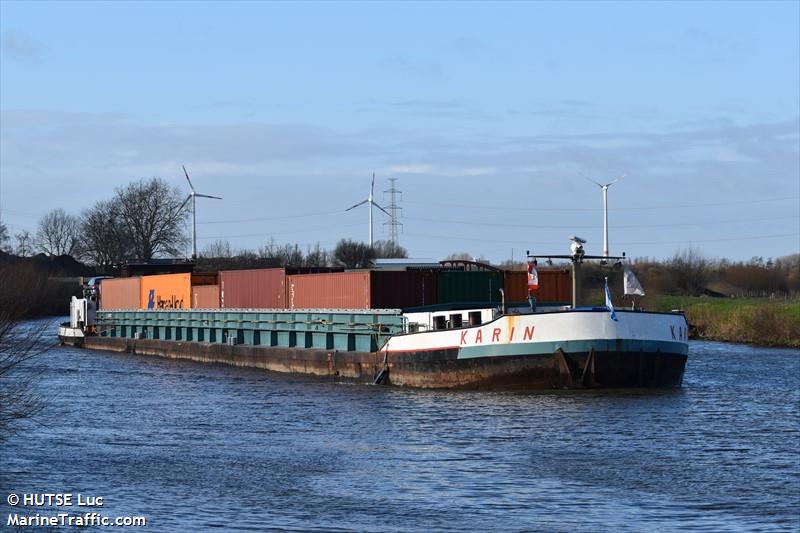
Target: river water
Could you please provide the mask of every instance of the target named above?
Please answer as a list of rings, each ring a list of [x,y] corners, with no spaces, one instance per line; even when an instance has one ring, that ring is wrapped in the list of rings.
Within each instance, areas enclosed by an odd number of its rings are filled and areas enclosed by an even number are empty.
[[[11,510],[5,499],[8,493],[63,492],[104,497],[103,515],[142,515],[148,518],[147,531],[267,530],[374,531],[537,531],[800,530],[800,351],[692,341],[683,389],[670,391],[497,393],[409,390],[363,385],[345,385],[229,367],[54,347],[36,360],[37,388],[46,396],[47,409],[0,449],[0,487],[3,527]]]

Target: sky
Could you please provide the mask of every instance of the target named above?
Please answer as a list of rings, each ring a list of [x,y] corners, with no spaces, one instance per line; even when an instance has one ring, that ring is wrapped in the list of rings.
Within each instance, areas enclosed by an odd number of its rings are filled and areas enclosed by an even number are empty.
[[[0,7],[0,217],[12,234],[35,229],[38,218],[56,207],[77,214],[131,181],[158,176],[185,190],[181,164],[187,167],[198,192],[220,196],[223,200],[197,200],[198,250],[221,238],[237,249],[256,249],[267,243],[333,246],[341,238],[367,241],[367,207],[344,210],[368,196],[372,172],[376,173],[376,201],[385,207],[390,177],[402,192],[399,243],[414,257],[439,259],[456,252],[497,262],[531,253],[566,254],[572,234],[587,239],[587,253],[602,253],[602,192],[596,184],[626,176],[608,190],[610,253],[664,259],[691,248],[706,256],[742,260],[800,253],[800,2],[576,2],[460,3],[88,2],[1,2]],[[387,216],[375,209],[375,238],[388,239]]]

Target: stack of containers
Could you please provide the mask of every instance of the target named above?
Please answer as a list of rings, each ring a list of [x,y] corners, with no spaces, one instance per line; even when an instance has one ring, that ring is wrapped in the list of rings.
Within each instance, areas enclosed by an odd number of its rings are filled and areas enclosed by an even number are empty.
[[[218,273],[185,273],[102,280],[100,288],[100,300],[102,309],[184,309],[189,308],[224,309],[399,309],[439,304],[497,305],[501,302],[500,288],[504,289],[507,304],[527,301],[527,271],[404,270],[400,271],[371,270],[286,275],[300,270],[273,269],[226,271]],[[534,295],[539,302],[570,302],[571,284],[569,270],[539,270],[539,288]]]
[[[220,291],[218,283],[218,275],[215,273],[192,273],[191,280],[191,307],[199,309],[216,309],[220,307]]]
[[[152,275],[137,277],[117,278],[102,280],[100,287],[100,308],[105,309],[173,309],[202,308],[219,308],[219,289],[216,273],[180,273],[178,274]]]

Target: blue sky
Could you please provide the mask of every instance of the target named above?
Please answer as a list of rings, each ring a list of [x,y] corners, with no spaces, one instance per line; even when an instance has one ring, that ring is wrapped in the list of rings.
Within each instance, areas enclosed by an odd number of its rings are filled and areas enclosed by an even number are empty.
[[[198,204],[199,247],[223,237],[237,248],[257,248],[269,241],[332,246],[342,237],[367,240],[366,210],[343,211],[366,196],[371,172],[377,172],[376,190],[384,190],[393,176],[403,193],[402,243],[412,256],[441,258],[456,251],[499,261],[531,251],[565,253],[570,235],[586,237],[590,253],[602,248],[602,195],[585,177],[601,181],[628,174],[610,190],[610,252],[664,258],[692,245],[711,257],[779,256],[800,251],[800,2],[554,3],[57,3],[0,1],[0,214],[13,233],[34,227],[39,216],[57,206],[76,213],[135,178],[160,176],[183,188],[180,164],[186,164],[199,191],[225,198]],[[376,237],[385,238],[382,214],[376,212]]]

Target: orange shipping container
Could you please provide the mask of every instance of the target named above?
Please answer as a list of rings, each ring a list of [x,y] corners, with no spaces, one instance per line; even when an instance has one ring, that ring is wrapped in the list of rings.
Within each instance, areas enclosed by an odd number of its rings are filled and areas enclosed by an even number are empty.
[[[141,277],[141,296],[140,305],[142,309],[187,309],[191,307],[191,273],[182,273],[174,274],[147,276]]]
[[[140,288],[141,278],[137,277],[131,277],[129,278],[123,278],[105,279],[100,282],[100,307],[103,309],[138,309],[140,305]]]
[[[567,303],[571,301],[571,275],[569,270],[537,269],[539,281],[539,289],[533,293],[538,303]],[[504,285],[506,301],[511,303],[527,302],[527,271],[506,271]]]
[[[205,309],[216,309],[220,307],[220,300],[219,285],[205,285],[201,286],[192,286],[192,308]]]

